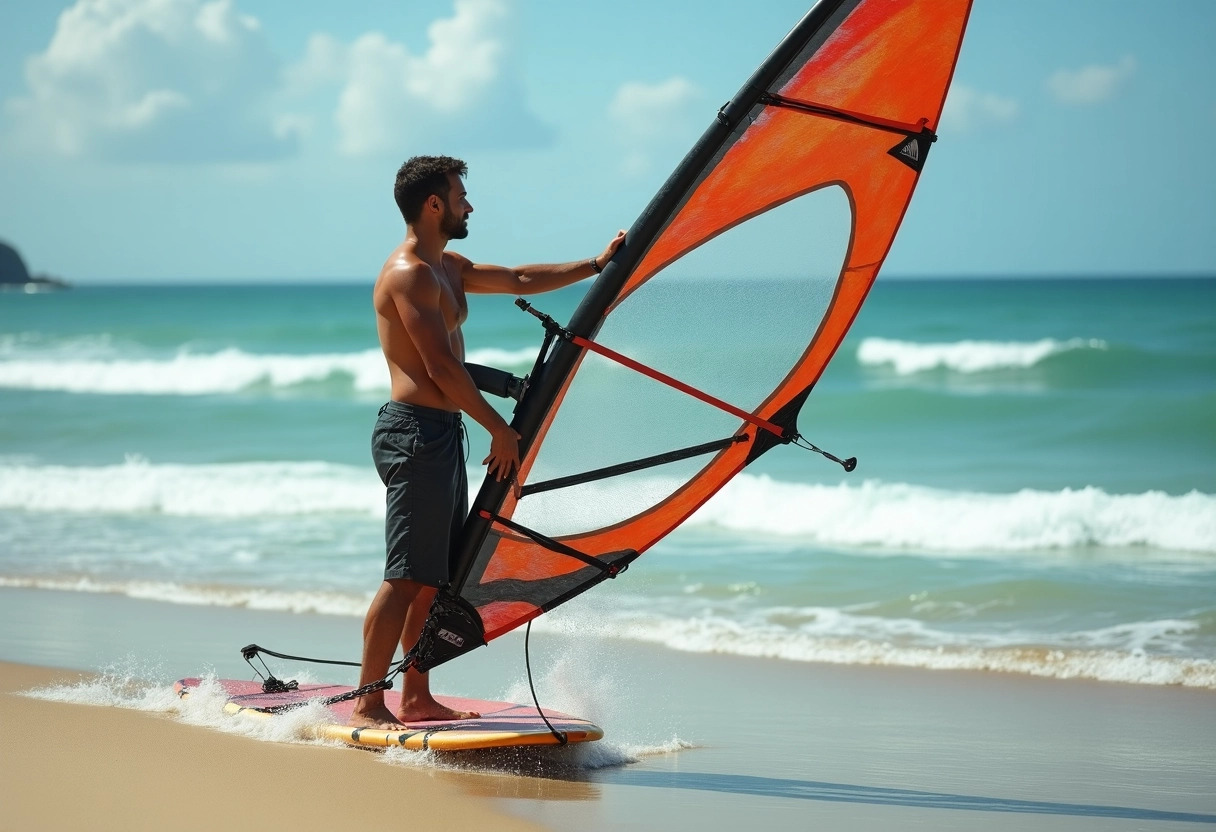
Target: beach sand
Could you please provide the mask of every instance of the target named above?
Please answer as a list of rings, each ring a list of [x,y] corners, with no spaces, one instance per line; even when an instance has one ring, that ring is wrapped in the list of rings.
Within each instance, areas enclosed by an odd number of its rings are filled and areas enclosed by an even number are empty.
[[[399,823],[434,828],[524,830],[540,828],[532,823],[504,815],[459,786],[460,774],[382,766],[373,754],[351,749],[253,741],[138,711],[41,701],[14,692],[79,680],[79,673],[0,663],[0,808],[0,830],[160,830],[378,828],[395,815]]]
[[[164,714],[42,701],[11,694],[77,674],[10,664],[0,667],[3,768],[0,778],[0,829],[115,828],[320,828],[331,823],[406,823],[448,828],[523,829],[532,821],[554,829],[931,829],[1166,830],[1216,827],[1216,693],[1203,690],[1028,678],[1009,674],[840,666],[678,652],[651,645],[534,632],[531,659],[542,703],[597,720],[607,737],[577,752],[487,755],[415,765],[391,765],[385,755],[343,748],[267,742],[181,723]],[[105,595],[0,589],[0,659],[95,670],[112,663],[165,687],[178,676],[213,669],[221,676],[250,677],[237,649],[251,640],[275,649],[342,658],[357,648],[358,621],[349,618],[175,605]],[[511,636],[435,672],[439,692],[524,701],[522,639]],[[343,671],[320,670],[312,678],[347,682]]]

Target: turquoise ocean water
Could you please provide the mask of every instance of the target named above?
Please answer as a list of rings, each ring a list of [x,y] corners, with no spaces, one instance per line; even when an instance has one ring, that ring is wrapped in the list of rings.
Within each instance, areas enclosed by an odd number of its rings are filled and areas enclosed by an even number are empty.
[[[1216,280],[1150,280],[880,281],[803,412],[800,431],[819,447],[860,460],[852,475],[798,448],[775,448],[622,576],[541,620],[538,626],[655,642],[677,649],[775,657],[783,660],[962,668],[1216,689]],[[367,285],[95,287],[44,295],[0,295],[0,586],[126,595],[175,603],[281,609],[361,617],[382,570],[382,491],[368,454],[368,434],[387,391],[387,375],[377,348]],[[469,359],[525,373],[540,342],[540,329],[507,298],[473,297],[466,331]],[[578,287],[533,299],[538,307],[565,320],[582,294]],[[711,334],[718,357],[757,348],[725,326]],[[702,346],[686,331],[665,343],[696,358]],[[484,456],[485,436],[474,427],[470,467]],[[779,298],[788,288],[775,279],[751,284]],[[699,371],[709,380],[730,369],[708,358]]]

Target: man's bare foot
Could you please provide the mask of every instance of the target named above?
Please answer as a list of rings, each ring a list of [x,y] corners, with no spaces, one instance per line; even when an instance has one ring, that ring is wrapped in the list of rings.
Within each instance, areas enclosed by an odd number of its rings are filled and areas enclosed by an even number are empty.
[[[421,699],[408,703],[403,702],[401,707],[396,714],[396,718],[406,723],[471,719],[479,717],[480,713],[468,711],[461,711],[446,707],[433,698]]]
[[[372,707],[365,712],[357,709],[353,712],[349,722],[350,727],[361,728],[367,728],[390,731],[400,730],[405,727],[392,711],[382,704],[377,707]]]

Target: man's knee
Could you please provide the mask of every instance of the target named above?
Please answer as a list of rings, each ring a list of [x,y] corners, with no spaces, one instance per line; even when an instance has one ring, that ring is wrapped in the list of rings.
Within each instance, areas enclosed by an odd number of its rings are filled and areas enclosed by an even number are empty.
[[[410,604],[415,600],[421,600],[429,604],[434,598],[438,591],[437,587],[427,585],[408,579],[384,579],[384,584],[387,590],[396,597],[405,598]]]

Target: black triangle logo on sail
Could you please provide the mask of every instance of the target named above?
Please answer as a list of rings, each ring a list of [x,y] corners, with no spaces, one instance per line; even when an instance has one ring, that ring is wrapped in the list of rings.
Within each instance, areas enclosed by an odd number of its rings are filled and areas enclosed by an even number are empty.
[[[889,150],[888,154],[900,161],[919,173],[923,169],[924,161],[929,145],[928,141],[922,142],[921,136],[913,135],[907,137],[894,147]]]

